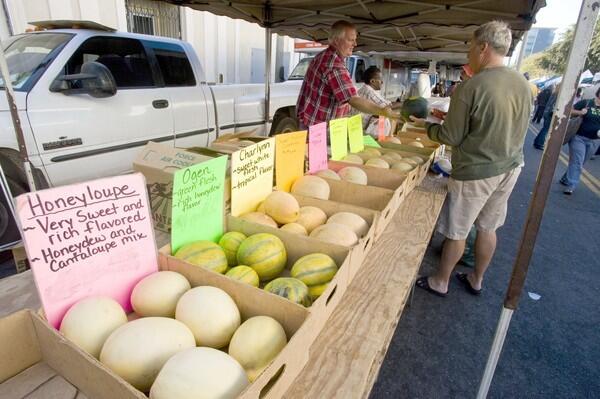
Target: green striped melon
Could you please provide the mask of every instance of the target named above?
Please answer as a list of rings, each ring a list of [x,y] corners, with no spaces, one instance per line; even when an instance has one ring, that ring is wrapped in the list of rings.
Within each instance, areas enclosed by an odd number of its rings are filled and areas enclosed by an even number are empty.
[[[329,282],[326,283],[317,285],[309,286],[308,289],[311,300],[314,301],[320,297],[327,288],[329,284]]]
[[[208,241],[196,241],[183,246],[173,255],[177,258],[185,261],[197,266],[203,267],[222,274],[226,271],[228,264],[226,255],[222,248],[214,242]]]
[[[248,266],[240,265],[230,269],[226,274],[226,276],[238,281],[257,287],[259,286],[259,277],[255,270]]]
[[[244,240],[240,246],[237,253],[237,258],[238,264],[247,265],[256,271],[261,281],[265,281],[270,280],[278,276],[285,267],[287,260],[287,255],[285,247],[283,243],[277,236],[266,233],[259,233],[251,236]]]
[[[229,267],[237,265],[237,258],[236,260],[237,251],[242,241],[248,237],[242,233],[233,231],[224,234],[219,241],[219,244],[225,253],[228,263]]]
[[[285,277],[280,277],[268,283],[264,288],[265,291],[281,296],[295,303],[302,305],[306,307],[310,306],[311,302],[307,286],[301,281],[295,278]]]
[[[291,270],[291,276],[298,279],[309,286],[322,284],[330,281],[335,275],[338,269],[338,268],[334,260],[328,255],[321,253],[312,253],[299,258],[294,264]]]

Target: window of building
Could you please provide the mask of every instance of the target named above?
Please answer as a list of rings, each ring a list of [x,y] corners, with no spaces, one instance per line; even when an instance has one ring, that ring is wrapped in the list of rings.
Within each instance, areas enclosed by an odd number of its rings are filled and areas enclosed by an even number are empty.
[[[98,36],[86,40],[74,54],[65,66],[64,74],[75,74],[81,72],[81,66],[86,62],[96,61],[106,66],[112,74],[116,82],[118,88],[154,87],[155,83],[153,77],[151,68],[143,46],[140,41],[133,39],[110,37],[102,37]]]
[[[195,86],[196,82],[190,62],[183,48],[177,44],[157,42],[145,42],[153,51],[158,62],[159,66],[166,87],[181,86]]]
[[[181,31],[180,10],[179,6],[163,2],[147,0],[125,0],[128,29],[129,32],[160,36],[181,39]]]

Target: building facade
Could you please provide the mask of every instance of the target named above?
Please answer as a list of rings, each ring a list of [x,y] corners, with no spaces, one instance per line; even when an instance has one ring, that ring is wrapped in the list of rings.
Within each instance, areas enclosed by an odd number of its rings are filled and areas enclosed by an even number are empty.
[[[524,56],[525,58],[533,54],[544,51],[551,46],[554,40],[556,28],[532,28],[527,35],[527,39],[525,43],[525,51]]]
[[[1,0],[2,4],[0,11],[0,38],[4,39],[13,34],[23,33],[32,27],[29,22],[48,20],[90,20],[118,30],[177,38],[190,42],[195,49],[203,65],[207,81],[213,83],[263,83],[265,72],[265,30],[258,25],[170,4],[148,0]],[[273,35],[272,42],[272,81],[279,81],[281,77],[286,77],[298,61],[298,56],[294,51],[294,40],[288,37]]]

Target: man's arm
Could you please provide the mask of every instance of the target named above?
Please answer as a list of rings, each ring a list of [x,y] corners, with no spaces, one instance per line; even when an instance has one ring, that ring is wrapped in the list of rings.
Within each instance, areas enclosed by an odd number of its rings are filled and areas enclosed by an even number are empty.
[[[352,107],[362,112],[367,114],[385,116],[385,117],[399,119],[400,115],[396,112],[392,111],[391,107],[382,107],[367,99],[357,96],[352,96],[348,102]]]
[[[470,107],[458,97],[451,102],[450,108],[447,114],[443,125],[427,122],[423,119],[416,118],[411,115],[411,120],[418,126],[426,126],[428,137],[432,140],[440,143],[455,146],[460,145],[468,133],[469,127]]]

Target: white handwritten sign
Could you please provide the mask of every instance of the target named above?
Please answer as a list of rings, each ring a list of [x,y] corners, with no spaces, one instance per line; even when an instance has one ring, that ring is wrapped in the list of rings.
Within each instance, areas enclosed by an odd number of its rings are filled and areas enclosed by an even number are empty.
[[[58,328],[65,313],[73,304],[85,297],[99,295],[112,297],[120,303],[126,311],[131,310],[130,295],[135,284],[142,278],[158,269],[155,243],[144,178],[140,173],[98,180],[25,194],[17,197],[17,212],[21,225],[25,246],[43,307],[48,321]]]

